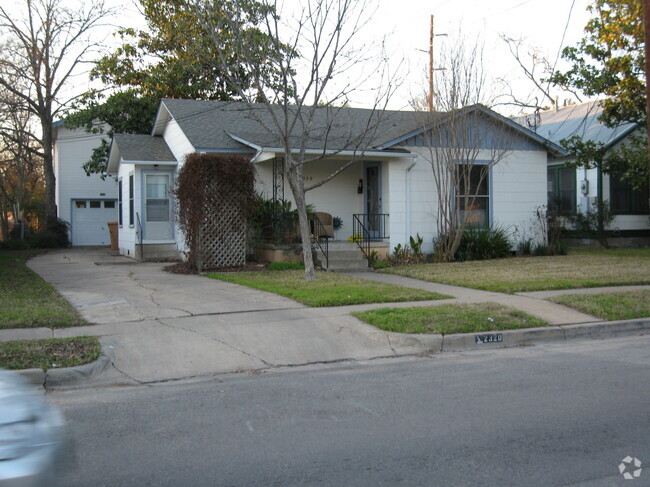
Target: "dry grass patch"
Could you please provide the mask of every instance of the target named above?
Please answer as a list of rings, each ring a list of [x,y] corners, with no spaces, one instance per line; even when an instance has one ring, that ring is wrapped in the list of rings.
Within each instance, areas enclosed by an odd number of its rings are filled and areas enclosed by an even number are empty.
[[[399,308],[387,308],[351,313],[356,317],[383,330],[402,333],[433,334],[475,333],[547,326],[547,322],[529,315],[513,308],[493,303],[479,303],[475,304],[450,304],[427,307]]]
[[[364,280],[343,274],[317,272],[317,279],[310,281],[304,280],[304,270],[283,270],[281,271],[207,273],[207,277],[218,279],[278,294],[312,307],[338,306],[358,304],[394,302],[402,302],[445,299],[450,297],[443,295],[426,291]]]
[[[575,309],[582,312],[610,321],[643,318],[650,317],[650,290],[640,290],[610,293],[594,294],[570,294],[558,296],[550,299],[549,300]]]
[[[0,342],[0,367],[14,370],[32,368],[46,369],[69,367],[90,363],[99,357],[101,350],[101,346],[97,337],[77,337],[73,338],[58,338],[42,340],[20,340],[4,342]]]
[[[484,290],[509,293],[561,289],[570,289],[609,286],[650,284],[650,248],[638,249],[605,250],[597,249],[574,249],[566,256],[529,257],[503,259],[484,261],[472,261],[453,263],[416,265],[392,268],[384,271],[423,280]]]

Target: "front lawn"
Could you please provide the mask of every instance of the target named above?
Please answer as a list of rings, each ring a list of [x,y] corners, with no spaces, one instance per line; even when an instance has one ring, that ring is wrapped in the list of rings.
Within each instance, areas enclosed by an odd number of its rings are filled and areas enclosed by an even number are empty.
[[[475,333],[547,326],[547,322],[531,316],[512,308],[493,303],[480,303],[476,304],[450,304],[427,307],[397,308],[387,308],[351,313],[356,317],[383,330],[402,333],[435,334]]]
[[[33,368],[47,369],[69,367],[90,363],[99,357],[101,350],[99,340],[95,337],[77,337],[73,338],[60,338],[41,340],[20,340],[4,342],[0,342],[0,367],[13,370]]]
[[[21,251],[0,251],[0,329],[40,327],[56,328],[86,325],[86,322],[67,301],[58,294],[55,289],[43,280],[26,266],[25,262],[30,253]]]
[[[277,271],[208,273],[207,277],[218,279],[278,294],[292,299],[308,306],[317,307],[337,306],[372,303],[399,302],[446,299],[450,297],[418,289],[407,288],[389,284],[367,281],[343,274],[318,272],[316,280],[306,281],[302,270]]]
[[[391,268],[382,271],[423,280],[490,291],[509,293],[546,290],[628,285],[650,284],[650,248],[613,250],[597,249],[571,249],[570,254],[565,256],[526,257],[438,264],[423,264]]]
[[[608,321],[633,319],[650,317],[650,290],[637,290],[623,292],[596,294],[570,294],[558,296],[550,299],[552,301],[591,315],[596,316]]]

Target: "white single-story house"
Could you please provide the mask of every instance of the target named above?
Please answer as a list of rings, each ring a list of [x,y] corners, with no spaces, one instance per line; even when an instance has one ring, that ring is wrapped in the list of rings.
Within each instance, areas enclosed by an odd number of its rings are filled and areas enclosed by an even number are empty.
[[[562,215],[579,211],[585,213],[597,204],[600,198],[603,202],[609,202],[611,210],[615,216],[611,226],[613,237],[619,237],[622,244],[647,243],[650,236],[650,225],[648,201],[648,186],[641,190],[635,190],[615,175],[604,173],[599,167],[587,168],[576,168],[570,164],[574,160],[569,156],[559,156],[549,158],[547,173],[548,197],[548,205]],[[645,135],[645,129],[634,123],[623,124],[614,128],[607,126],[598,119],[603,110],[598,100],[539,112],[535,115],[517,118],[517,122],[530,128],[539,135],[558,144],[575,136],[581,137],[583,141],[602,143],[607,151],[614,151],[622,145],[631,134]]]
[[[250,159],[258,174],[257,191],[291,201],[291,194],[279,168],[278,160],[283,156],[282,146],[260,121],[266,109],[235,102],[164,99],[160,105],[151,135],[114,135],[107,172],[118,179],[119,246],[121,254],[138,258],[157,258],[179,256],[185,249],[181,231],[175,222],[173,197],[170,190],[186,155],[195,152],[238,154]],[[376,238],[392,249],[398,244],[408,244],[410,236],[418,234],[424,238],[423,251],[432,251],[436,227],[437,206],[432,171],[424,136],[426,129],[413,111],[389,111],[384,113],[379,127],[363,145],[367,148],[359,158],[356,132],[367,123],[371,110],[339,108],[336,124],[329,127],[327,136],[315,129],[310,135],[309,152],[316,154],[326,152],[328,157],[306,164],[304,171],[307,185],[333,173],[345,161],[354,155],[359,159],[327,183],[307,193],[307,203],[342,220],[344,226],[336,232],[336,240],[345,240],[353,234],[353,215],[380,215],[381,227],[376,229]],[[536,209],[547,202],[546,172],[548,159],[566,154],[562,148],[538,134],[478,104],[467,110],[480,115],[483,131],[494,134],[507,130],[510,135],[511,149],[503,160],[491,169],[480,199],[480,219],[486,224],[521,230],[532,225]],[[445,114],[438,114],[436,123],[445,123]],[[490,147],[481,147],[487,155]],[[329,108],[322,107],[324,116]]]
[[[86,175],[83,166],[91,157],[93,149],[100,145],[102,138],[106,138],[106,134],[90,134],[81,129],[72,130],[65,127],[61,121],[54,124],[54,169],[56,180],[56,201],[59,218],[70,223],[70,240],[73,246],[104,245],[111,244],[107,222],[117,221],[117,205],[118,197],[116,180],[109,177],[102,179],[99,174]]]

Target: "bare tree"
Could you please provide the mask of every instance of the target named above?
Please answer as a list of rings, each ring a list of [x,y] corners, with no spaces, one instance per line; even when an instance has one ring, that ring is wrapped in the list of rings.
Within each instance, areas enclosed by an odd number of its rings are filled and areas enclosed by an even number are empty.
[[[381,121],[383,110],[396,84],[384,60],[370,55],[371,46],[358,43],[359,34],[371,18],[373,3],[365,0],[303,0],[294,12],[286,12],[286,21],[280,17],[277,1],[265,0],[259,2],[264,13],[254,27],[237,16],[239,0],[233,0],[231,12],[225,12],[218,23],[209,23],[211,6],[203,1],[194,0],[194,8],[204,13],[207,31],[217,45],[223,45],[223,36],[235,36],[238,40],[232,44],[240,47],[235,56],[244,66],[243,73],[226,70],[233,86],[237,87],[239,97],[248,104],[250,116],[256,120],[272,138],[283,153],[284,173],[291,189],[298,213],[306,279],[314,279],[315,275],[305,193],[326,183],[363,157]],[[306,186],[304,175],[305,166],[318,160],[344,154],[347,159],[326,178]],[[371,86],[375,88],[373,105],[361,119],[356,115],[353,120],[346,106],[354,93]],[[261,52],[251,48],[250,36],[265,36],[268,48]],[[224,68],[228,59],[224,52],[219,60]],[[366,70],[360,72],[358,67],[366,65]]]
[[[57,219],[55,194],[55,176],[53,168],[53,123],[80,94],[68,95],[69,83],[82,63],[87,62],[99,43],[92,36],[94,30],[110,12],[104,7],[103,0],[80,1],[75,6],[64,0],[25,0],[19,8],[11,8],[5,4],[0,6],[0,38],[4,45],[0,57],[0,86],[22,103],[26,110],[39,122],[40,133],[34,135],[38,140],[40,147],[28,146],[31,151],[42,157],[46,189],[45,207],[47,220]],[[16,84],[15,79],[21,79],[24,83]]]
[[[525,39],[519,38],[513,38],[501,33],[500,37],[507,46],[513,58],[519,67],[519,71],[529,83],[530,89],[525,93],[517,93],[513,90],[511,81],[502,78],[503,93],[498,99],[496,104],[519,107],[523,110],[537,110],[549,107],[556,107],[561,97],[581,101],[579,94],[569,87],[552,83],[548,80],[553,76],[556,66],[537,48],[526,43]]]
[[[501,117],[485,106],[494,102],[494,92],[490,91],[491,84],[484,65],[480,40],[470,43],[466,40],[456,41],[446,44],[440,56],[441,69],[437,73],[434,95],[434,112],[423,111],[421,100],[415,103],[423,130],[424,144],[422,155],[431,165],[437,201],[436,225],[437,235],[435,250],[436,259],[440,261],[452,261],[467,227],[487,228],[488,222],[489,171],[511,152],[513,131]]]

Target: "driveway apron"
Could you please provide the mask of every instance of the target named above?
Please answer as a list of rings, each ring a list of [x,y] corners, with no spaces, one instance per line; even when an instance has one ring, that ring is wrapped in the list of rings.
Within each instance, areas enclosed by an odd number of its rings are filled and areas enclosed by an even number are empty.
[[[51,252],[31,259],[28,265],[62,294],[91,325],[87,326],[54,330],[53,336],[99,335],[105,354],[112,360],[116,377],[122,377],[125,382],[143,383],[177,379],[216,373],[262,369],[271,367],[353,359],[364,359],[396,355],[387,335],[347,315],[339,313],[323,313],[277,295],[195,275],[174,274],[164,271],[165,263],[143,263],[111,254],[104,248],[74,248]]]

